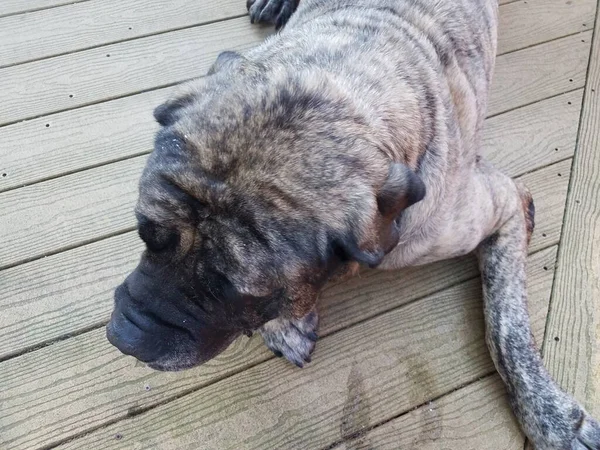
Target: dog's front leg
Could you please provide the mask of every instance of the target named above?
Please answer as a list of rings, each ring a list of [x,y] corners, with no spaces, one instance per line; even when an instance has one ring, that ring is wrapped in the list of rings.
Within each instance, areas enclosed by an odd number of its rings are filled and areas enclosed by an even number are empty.
[[[278,356],[282,356],[299,367],[303,367],[305,363],[310,362],[310,355],[314,349],[317,338],[318,316],[316,309],[313,309],[305,316],[299,319],[278,318],[270,321],[260,328],[259,330],[267,346]]]
[[[486,327],[486,339],[496,367],[507,387],[511,405],[524,431],[537,450],[600,450],[600,424],[585,411],[572,397],[561,390],[547,372],[532,337],[527,309],[526,282],[526,252],[528,236],[533,226],[533,208],[527,204],[528,193],[523,193],[525,207],[516,212],[492,235],[479,246],[478,250],[483,286]]]

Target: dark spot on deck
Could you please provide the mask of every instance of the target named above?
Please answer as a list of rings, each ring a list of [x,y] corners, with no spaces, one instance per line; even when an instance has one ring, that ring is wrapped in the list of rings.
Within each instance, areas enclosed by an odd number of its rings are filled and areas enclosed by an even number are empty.
[[[349,450],[372,448],[368,444],[366,435],[364,435],[370,424],[370,406],[366,397],[363,378],[358,368],[355,365],[351,370],[347,382],[347,397],[344,405],[342,418],[340,426],[340,433],[343,440],[348,440],[346,447]]]

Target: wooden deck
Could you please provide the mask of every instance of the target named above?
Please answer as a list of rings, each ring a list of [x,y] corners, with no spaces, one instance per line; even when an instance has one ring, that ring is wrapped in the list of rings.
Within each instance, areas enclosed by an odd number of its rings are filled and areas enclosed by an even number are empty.
[[[484,343],[480,285],[473,257],[392,273],[366,272],[361,278],[330,286],[323,295],[321,338],[311,364],[301,371],[268,353],[259,337],[241,338],[221,356],[202,367],[182,373],[157,373],[121,354],[106,342],[103,330],[112,306],[112,290],[136,263],[141,247],[135,234],[133,210],[139,176],[157,128],[150,114],[176,83],[204,74],[220,50],[249,48],[272,31],[249,25],[244,0],[1,0],[0,5],[0,449],[348,449],[392,449],[523,450],[526,441],[516,426]],[[530,309],[537,339],[551,373],[595,414],[600,416],[600,27],[594,32],[597,0],[501,0],[499,54],[484,142],[485,154],[507,173],[525,180],[533,192],[538,213],[529,266]]]

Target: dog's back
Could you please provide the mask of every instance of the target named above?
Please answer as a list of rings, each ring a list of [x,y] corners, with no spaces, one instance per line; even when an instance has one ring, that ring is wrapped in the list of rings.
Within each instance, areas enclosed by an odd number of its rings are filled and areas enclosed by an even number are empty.
[[[390,134],[391,141],[403,140],[403,155],[390,155],[416,169],[427,156],[427,148],[443,152],[430,140],[452,121],[455,113],[465,151],[475,153],[477,146],[473,145],[485,114],[487,96],[493,69],[496,46],[497,1],[492,0],[303,0],[283,31],[247,55],[277,70],[294,71],[323,70],[328,72],[344,85],[357,104],[364,104],[365,110],[377,122],[383,118],[387,121],[376,131]],[[394,141],[388,148],[399,148]],[[414,143],[415,136],[421,140]]]
[[[412,264],[417,261],[435,239],[443,221],[449,221],[472,170],[480,147],[480,131],[484,121],[496,50],[497,2],[493,0],[303,0],[282,32],[248,54],[249,59],[257,61],[270,72],[269,79],[297,77],[304,84],[310,79],[326,77],[332,80],[331,85],[343,91],[338,96],[350,101],[367,122],[376,147],[389,160],[402,162],[422,176],[428,190],[427,197],[403,216],[403,241],[411,241],[411,246],[402,250],[406,254],[394,256],[394,265]],[[333,95],[332,89],[319,89],[322,95]],[[421,243],[418,236],[428,236]]]

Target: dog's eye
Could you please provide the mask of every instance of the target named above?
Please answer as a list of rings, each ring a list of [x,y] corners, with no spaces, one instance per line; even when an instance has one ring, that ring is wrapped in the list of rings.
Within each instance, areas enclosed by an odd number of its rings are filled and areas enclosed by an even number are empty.
[[[177,232],[171,229],[162,226],[144,217],[139,217],[138,232],[140,237],[151,251],[156,252],[162,251],[176,246],[180,237]]]

